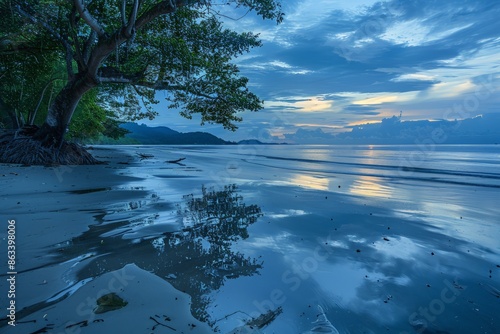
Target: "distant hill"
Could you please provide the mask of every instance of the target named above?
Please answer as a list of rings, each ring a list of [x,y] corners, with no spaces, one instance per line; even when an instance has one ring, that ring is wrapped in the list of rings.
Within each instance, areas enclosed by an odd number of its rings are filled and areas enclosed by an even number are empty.
[[[267,143],[254,139],[243,140],[236,142],[226,141],[216,136],[206,132],[192,132],[182,133],[171,129],[171,128],[163,126],[151,127],[141,123],[141,125],[131,122],[120,124],[120,128],[130,131],[124,137],[116,139],[103,136],[96,139],[88,139],[84,144],[95,145],[283,145],[287,143]]]
[[[286,145],[288,144],[284,142],[280,143],[274,143],[262,142],[256,139],[248,139],[246,140],[242,140],[237,142],[238,145]]]
[[[206,132],[193,132],[181,133],[164,126],[152,127],[142,124],[140,125],[136,123],[125,123],[120,126],[129,131],[125,136],[126,139],[132,140],[140,144],[149,145],[234,145],[234,142],[229,142]]]
[[[242,140],[237,143],[239,145],[263,145],[264,143],[256,139],[249,139],[247,140]]]

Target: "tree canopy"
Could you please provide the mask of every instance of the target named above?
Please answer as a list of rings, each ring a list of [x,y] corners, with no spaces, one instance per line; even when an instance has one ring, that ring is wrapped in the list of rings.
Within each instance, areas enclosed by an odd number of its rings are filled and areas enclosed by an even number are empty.
[[[22,1],[12,0],[3,4],[0,43],[0,107],[13,117],[21,113],[32,118],[38,104],[43,103],[47,111],[45,121],[48,126],[58,128],[59,135],[63,136],[82,97],[87,94],[92,95],[85,99],[87,116],[82,119],[102,122],[102,108],[112,112],[106,116],[110,119],[120,118],[130,120],[156,117],[157,111],[151,107],[158,102],[155,98],[155,90],[166,90],[170,108],[179,109],[184,117],[190,118],[195,114],[201,114],[201,122],[218,123],[231,130],[236,130],[236,122],[241,121],[237,113],[245,110],[256,111],[262,108],[262,101],[247,88],[248,79],[239,75],[238,67],[230,60],[261,45],[258,35],[250,32],[237,32],[224,28],[220,11],[229,5],[255,12],[264,18],[281,22],[283,18],[279,3],[272,0],[240,0],[218,1],[170,0],[166,1],[150,0],[28,0]],[[89,93],[95,87],[99,89]]]

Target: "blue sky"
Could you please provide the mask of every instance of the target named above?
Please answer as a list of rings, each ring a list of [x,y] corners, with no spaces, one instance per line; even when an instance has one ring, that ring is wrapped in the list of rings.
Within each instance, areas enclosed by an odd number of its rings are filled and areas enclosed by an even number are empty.
[[[282,1],[286,16],[284,22],[278,25],[249,14],[238,20],[225,20],[229,28],[260,33],[264,46],[236,59],[242,73],[250,79],[249,87],[265,101],[265,109],[257,113],[242,113],[244,120],[235,134],[219,126],[207,125],[200,127],[197,120],[185,120],[171,110],[163,110],[164,104],[157,106],[161,114],[153,121],[143,121],[149,125],[165,125],[179,131],[207,131],[228,140],[255,138],[263,140],[277,140],[300,129],[321,129],[329,134],[350,130],[352,126],[380,121],[384,118],[403,113],[403,120],[437,119],[461,119],[489,113],[500,113],[500,4],[497,0],[455,1],[408,0],[384,1],[356,0],[343,1],[325,0]],[[234,17],[239,17],[240,13],[228,13]]]

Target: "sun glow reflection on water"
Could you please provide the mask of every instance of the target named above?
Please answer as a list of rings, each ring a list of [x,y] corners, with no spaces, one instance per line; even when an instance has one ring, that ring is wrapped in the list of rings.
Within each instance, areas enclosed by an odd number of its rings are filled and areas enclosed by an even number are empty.
[[[329,190],[329,185],[330,183],[328,178],[321,177],[310,175],[293,174],[290,182],[294,185],[305,188],[317,190],[322,190],[326,191]]]
[[[391,332],[411,331],[407,316],[433,301],[442,289],[444,278],[451,282],[456,278],[469,288],[475,303],[481,304],[481,313],[469,313],[472,304],[462,298],[447,306],[432,331],[450,329],[441,323],[452,323],[454,313],[464,315],[466,323],[486,325],[485,332],[499,323],[493,315],[496,298],[489,293],[476,293],[483,281],[497,287],[498,279],[498,189],[492,166],[477,162],[496,157],[490,152],[484,157],[473,152],[436,152],[419,170],[402,172],[397,169],[402,152],[397,148],[372,146],[368,148],[308,147],[276,147],[259,148],[262,155],[242,160],[236,147],[183,149],[170,154],[154,151],[157,160],[137,162],[121,172],[134,178],[121,189],[114,188],[109,192],[116,200],[90,230],[63,247],[73,252],[70,262],[88,253],[89,245],[101,254],[81,263],[85,270],[71,273],[79,282],[132,261],[183,288],[200,256],[213,253],[206,263],[209,269],[199,266],[199,278],[205,279],[204,284],[219,276],[221,284],[212,291],[213,299],[207,309],[213,321],[242,310],[248,313],[262,311],[254,306],[267,304],[276,289],[280,289],[286,298],[281,305],[285,311],[264,332],[269,333],[298,333],[311,328],[309,319],[297,315],[315,316],[308,306],[321,303],[334,324],[353,333],[382,333],[390,327]],[[202,185],[213,184],[216,191],[222,191],[227,182],[240,186],[233,212],[255,205],[262,208],[263,216],[258,215],[243,238],[227,240],[227,250],[263,263],[257,270],[239,271],[243,266],[220,266],[215,251],[222,233],[213,217],[205,219],[210,237],[193,234],[193,239],[181,238],[184,233],[177,233],[186,217],[176,204],[187,207],[184,197],[199,199]],[[171,166],[162,162],[180,156],[186,156],[186,166]],[[193,285],[189,291],[195,298],[208,293]],[[135,193],[134,201],[122,201],[125,191]],[[71,195],[91,200],[95,193]],[[456,163],[464,157],[470,160],[468,164]],[[295,326],[296,330],[282,330],[288,326]],[[451,330],[460,330],[461,326],[452,325]],[[229,267],[236,275],[226,274]],[[69,255],[59,252],[64,260]],[[387,301],[388,295],[395,297]]]
[[[386,185],[382,184],[382,180],[378,177],[366,176],[360,176],[356,178],[350,187],[349,192],[355,195],[370,197],[390,198],[392,194],[392,188]]]

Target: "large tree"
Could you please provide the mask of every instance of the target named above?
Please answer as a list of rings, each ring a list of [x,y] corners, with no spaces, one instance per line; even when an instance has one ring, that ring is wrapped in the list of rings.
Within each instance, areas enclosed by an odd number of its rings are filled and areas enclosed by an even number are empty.
[[[47,108],[47,97],[53,93],[56,87],[61,88],[63,83],[61,79],[64,74],[64,69],[60,65],[58,58],[58,47],[44,31],[33,31],[28,25],[22,25],[22,20],[17,20],[11,15],[6,15],[5,7],[0,7],[2,20],[0,21],[0,119],[4,128],[17,128],[34,123],[37,116],[42,115],[37,112]]]
[[[275,20],[279,23],[283,18],[279,3],[273,0],[229,0],[225,1],[201,0],[28,0],[21,1],[11,0],[4,3],[2,17],[11,20],[15,30],[20,30],[31,37],[24,41],[28,50],[40,49],[42,54],[58,57],[65,65],[64,83],[51,102],[45,120],[40,127],[1,139],[0,161],[32,163],[94,163],[91,156],[64,141],[64,137],[78,104],[86,93],[97,87],[102,100],[103,93],[109,98],[102,103],[107,107],[120,109],[129,119],[152,118],[156,113],[151,106],[156,103],[154,91],[166,89],[170,107],[180,109],[183,116],[191,118],[193,114],[201,114],[201,122],[218,123],[231,130],[237,129],[235,123],[242,119],[235,114],[245,110],[256,111],[262,108],[262,101],[247,88],[248,79],[239,75],[237,66],[230,60],[261,44],[257,34],[249,33],[240,33],[223,28],[220,11],[229,6],[255,12],[264,18]],[[10,43],[16,46],[18,53],[25,46],[21,43]]]
[[[0,81],[0,128],[15,129],[43,123],[49,108],[56,94],[60,91],[67,80],[67,76],[64,61],[59,58],[59,52],[58,43],[52,40],[46,33],[42,34],[37,30],[30,29],[29,25],[23,25],[19,17],[8,16],[3,15],[4,20],[0,20]],[[116,138],[128,132],[119,127],[120,121],[115,108],[104,108],[104,101],[109,99],[109,94],[105,91],[96,87],[84,95],[75,111],[67,135],[71,140],[84,140],[93,139],[103,134]]]

